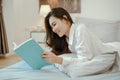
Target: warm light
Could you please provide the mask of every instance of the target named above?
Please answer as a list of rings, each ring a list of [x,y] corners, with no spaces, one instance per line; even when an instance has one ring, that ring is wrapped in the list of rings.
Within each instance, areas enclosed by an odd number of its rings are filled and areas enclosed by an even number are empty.
[[[49,5],[41,5],[40,10],[40,17],[41,15],[40,22],[40,26],[41,26],[43,31],[45,31],[45,27],[43,26],[45,26],[44,21],[45,16],[49,13],[47,12],[51,12],[49,11],[51,10]]]
[[[50,9],[51,10],[49,5],[41,5],[40,11],[40,15],[41,15],[45,17],[48,13],[49,11],[50,13]]]

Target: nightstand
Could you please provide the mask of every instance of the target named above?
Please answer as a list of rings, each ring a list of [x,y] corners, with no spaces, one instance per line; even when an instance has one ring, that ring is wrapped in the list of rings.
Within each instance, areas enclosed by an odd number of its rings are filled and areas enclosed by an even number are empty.
[[[43,31],[31,31],[30,34],[30,38],[32,38],[39,43],[42,48],[45,49],[46,48],[45,41],[45,37],[46,33]]]

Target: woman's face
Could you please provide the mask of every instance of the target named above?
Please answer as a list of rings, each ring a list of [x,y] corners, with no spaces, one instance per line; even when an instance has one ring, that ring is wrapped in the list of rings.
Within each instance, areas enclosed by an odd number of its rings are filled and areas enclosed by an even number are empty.
[[[60,19],[53,16],[52,15],[49,19],[49,23],[52,28],[53,32],[55,33],[60,37],[65,36],[63,35],[69,36],[69,31],[70,27],[68,23],[65,19]]]

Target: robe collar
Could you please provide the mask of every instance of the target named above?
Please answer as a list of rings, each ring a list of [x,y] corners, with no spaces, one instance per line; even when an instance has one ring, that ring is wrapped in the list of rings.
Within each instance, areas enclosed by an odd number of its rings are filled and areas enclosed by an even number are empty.
[[[69,36],[69,45],[72,45],[74,36],[75,30],[76,27],[74,23],[71,25]]]

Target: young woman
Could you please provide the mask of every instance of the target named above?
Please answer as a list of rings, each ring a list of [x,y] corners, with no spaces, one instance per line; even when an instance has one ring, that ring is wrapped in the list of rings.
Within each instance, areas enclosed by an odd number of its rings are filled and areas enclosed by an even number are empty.
[[[71,17],[67,11],[64,9],[59,7],[57,8],[53,8],[48,14],[45,18],[46,37],[46,42],[48,46],[52,48],[52,51],[50,52],[44,52],[44,54],[42,56],[44,59],[50,63],[55,64],[55,65],[59,70],[64,72],[70,76],[71,77],[81,76],[88,75],[104,73],[109,72],[113,72],[117,71],[118,68],[116,62],[117,64],[116,58],[117,60],[117,52],[115,53],[114,51],[116,50],[111,46],[107,45],[101,42],[95,35],[90,32],[84,24],[77,23],[77,24],[73,22]]]

